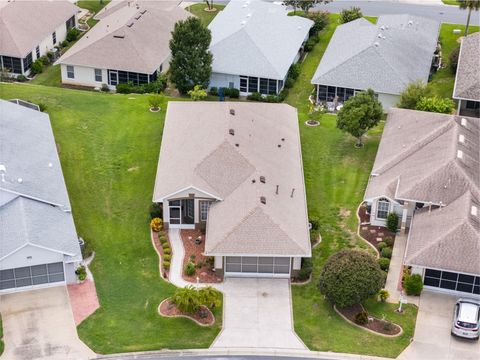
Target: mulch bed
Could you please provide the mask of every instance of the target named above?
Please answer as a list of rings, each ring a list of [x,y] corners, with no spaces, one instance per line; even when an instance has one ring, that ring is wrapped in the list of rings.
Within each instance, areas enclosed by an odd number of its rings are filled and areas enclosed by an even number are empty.
[[[196,269],[196,273],[192,276],[187,276],[183,271],[182,275],[183,279],[189,282],[196,283],[198,277],[200,283],[219,283],[223,281],[223,277],[216,274],[212,267],[207,262],[207,257],[203,255],[205,248],[205,235],[199,230],[181,230],[181,236],[185,252],[185,256],[183,262],[183,269],[187,265],[192,255],[196,256],[194,260],[195,264],[203,263],[202,267]],[[201,239],[201,243],[197,245],[195,241],[200,235]]]
[[[339,312],[349,320],[359,326],[380,334],[392,336],[393,335],[397,335],[403,330],[397,325],[391,322],[391,326],[386,328],[385,326],[385,322],[369,315],[369,322],[364,325],[355,323],[355,317],[359,312],[364,311],[363,305],[358,304],[345,308],[337,308],[338,313]]]
[[[167,299],[160,304],[159,309],[160,314],[167,317],[185,317],[190,319],[196,322],[200,325],[205,326],[212,326],[215,322],[215,318],[212,312],[205,306],[201,306],[201,309],[205,311],[207,317],[202,317],[199,310],[193,314],[186,314],[181,312],[177,307],[177,306]]]
[[[153,241],[155,245],[156,250],[160,253],[161,257],[160,261],[161,263],[162,275],[164,279],[168,279],[169,275],[169,270],[165,270],[163,266],[163,258],[164,254],[162,245],[159,240],[159,237],[157,232],[152,232],[153,234]],[[167,240],[171,247],[170,241],[168,237],[168,231],[164,231],[165,236]]]
[[[391,232],[387,228],[379,226],[373,226],[369,224],[370,220],[370,216],[367,212],[366,206],[362,204],[359,208],[358,214],[360,218],[361,223],[359,232],[361,237],[362,237],[375,247],[378,251],[378,243],[382,242],[385,238],[390,237],[395,240],[395,233]]]

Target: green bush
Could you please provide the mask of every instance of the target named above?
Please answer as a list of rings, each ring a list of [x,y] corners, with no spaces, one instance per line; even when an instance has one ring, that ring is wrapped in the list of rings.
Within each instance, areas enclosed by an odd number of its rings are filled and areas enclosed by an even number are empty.
[[[218,94],[218,88],[216,87],[211,87],[209,91],[210,95],[215,96],[219,95]]]
[[[384,241],[388,247],[393,247],[394,243],[394,238],[390,236],[386,236],[388,237],[385,237]]]
[[[364,325],[368,324],[368,312],[364,311],[362,311],[356,314],[354,319],[355,323],[360,325]]]
[[[75,271],[75,273],[80,281],[84,281],[87,277],[87,274],[85,266],[81,265]]]
[[[171,254],[172,251],[170,247],[164,247],[163,250],[164,255],[168,255]]]
[[[161,105],[164,99],[164,98],[162,94],[158,94],[154,93],[156,94],[152,94],[148,99],[149,104],[151,108],[156,110],[160,109],[160,105]]]
[[[399,217],[397,213],[392,212],[388,214],[386,225],[388,230],[394,233],[396,233],[396,232],[398,228]]]
[[[311,216],[309,219],[309,221],[311,225],[311,229],[314,230],[319,230],[320,228],[320,221],[318,217],[316,216]]]
[[[169,248],[170,246],[167,242],[166,244],[162,244],[162,248],[165,249],[165,248]]]
[[[419,274],[416,274],[412,275],[407,275],[404,279],[404,281],[403,286],[405,290],[407,295],[411,295],[418,296],[420,295],[423,289],[423,285],[422,278]]]
[[[249,100],[254,101],[263,101],[263,95],[257,92],[254,92],[247,96],[248,101]]]
[[[20,74],[22,75],[18,75],[16,78],[16,81],[20,82],[24,82],[28,80],[27,79],[24,75]]]
[[[309,34],[310,36],[315,35],[317,34],[327,26],[329,21],[329,13],[325,11],[321,11],[317,12],[309,12],[308,14],[302,15],[308,18],[314,22],[314,24],[310,30]]]
[[[386,247],[381,250],[381,254],[382,258],[384,258],[391,259],[392,255],[392,248],[388,247]]]
[[[67,47],[69,43],[67,40],[64,40],[64,41],[60,43],[60,46],[63,48]]]
[[[278,97],[275,95],[267,95],[264,99],[265,102],[270,103],[278,103]]]
[[[385,242],[381,241],[383,242],[379,242],[377,245],[377,249],[380,251],[384,248],[388,247],[388,246]]]
[[[279,102],[283,102],[286,98],[288,96],[289,90],[290,89],[285,88],[279,93],[278,98]]]
[[[381,291],[380,289],[378,296],[381,302],[385,302],[388,299],[390,295],[388,291],[386,289],[382,289]]]
[[[299,271],[297,278],[301,281],[305,281],[309,279],[312,272],[313,266],[313,264],[311,258],[302,258],[302,261],[301,268]]]
[[[45,112],[45,111],[47,107],[44,103],[39,103],[36,105],[38,105],[40,112]]]
[[[34,74],[38,74],[43,72],[44,65],[40,59],[38,59],[32,63],[31,66],[31,72]]]
[[[292,78],[288,78],[288,76],[285,82],[284,87],[287,89],[289,89],[293,87],[295,82]]]
[[[120,84],[116,85],[116,92],[122,94],[128,94],[132,92],[133,85],[131,84],[133,83],[122,83],[124,84]]]
[[[51,51],[48,51],[46,54],[47,58],[49,59],[50,63],[53,62],[54,58],[55,58],[55,54]]]
[[[163,256],[163,260],[166,261],[170,262],[171,258],[171,254],[166,254]]]
[[[388,271],[390,264],[390,259],[385,257],[381,257],[383,258],[379,258],[377,261],[381,269],[385,271]]]
[[[312,37],[308,39],[304,46],[304,51],[308,52],[312,51],[315,45],[317,44],[318,40],[316,40]]]
[[[237,98],[235,99],[239,98],[240,94],[240,93],[239,89],[234,88],[230,88],[229,91],[229,95],[227,95],[231,98]]]
[[[448,64],[450,69],[453,74],[456,74],[456,70],[457,70],[459,56],[460,50],[460,46],[459,46],[456,48],[450,53],[449,58],[449,64]]]
[[[411,109],[416,109],[417,104],[422,97],[426,96],[427,92],[427,85],[422,81],[421,80],[410,83],[406,88],[400,95],[400,102],[396,105],[400,108]]]
[[[150,217],[151,219],[156,218],[163,218],[163,208],[162,203],[152,203],[150,206],[150,211],[149,209]]]
[[[187,276],[192,276],[194,275],[196,271],[196,267],[194,263],[190,261],[185,265],[184,271]]]
[[[295,80],[299,77],[301,69],[301,65],[298,63],[294,64],[293,63],[289,69],[288,74],[287,76]]]
[[[351,7],[348,9],[343,9],[340,14],[340,18],[339,20],[342,24],[350,22],[360,18],[364,16],[363,15],[360,8],[358,7]]]
[[[163,266],[165,270],[169,270],[170,268],[170,261],[164,261],[163,264]]]
[[[145,93],[159,93],[163,92],[166,88],[167,86],[168,80],[165,74],[160,74],[157,78],[156,80],[146,84],[141,85]]]
[[[66,39],[69,43],[70,42],[77,40],[80,34],[80,32],[77,28],[73,27],[67,33]]]
[[[441,98],[437,96],[432,97],[422,97],[416,105],[416,110],[441,113],[450,114],[454,111],[455,107],[454,101],[448,98]]]

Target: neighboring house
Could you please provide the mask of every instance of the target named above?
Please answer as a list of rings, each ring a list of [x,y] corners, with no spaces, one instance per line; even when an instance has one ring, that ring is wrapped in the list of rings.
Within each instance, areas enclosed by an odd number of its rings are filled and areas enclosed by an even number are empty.
[[[215,256],[215,266],[217,273],[223,273],[227,276],[274,277],[289,277],[300,269],[302,257],[311,257],[311,251],[297,112],[295,108],[285,104],[270,104],[239,102],[170,102],[167,110],[153,199],[156,203],[163,203],[163,216],[165,227],[183,229],[206,228],[205,256]]]
[[[222,87],[239,89],[242,95],[258,92],[265,95],[276,95],[283,89],[289,68],[300,59],[304,44],[308,38],[310,29],[313,24],[312,20],[297,16],[288,16],[286,8],[282,5],[260,1],[230,1],[226,7],[220,12],[209,25],[212,35],[210,50],[213,55],[212,72],[210,80],[210,87]]]
[[[316,97],[318,103],[327,103],[330,110],[334,109],[356,93],[370,88],[374,90],[385,111],[398,102],[400,93],[406,88],[409,83],[419,80],[427,82],[433,65],[439,59],[434,54],[436,50],[440,23],[430,19],[407,15],[383,15],[378,18],[376,25],[363,18],[338,26],[331,39],[311,82],[316,86],[317,93]]]
[[[15,76],[22,75],[28,76],[33,62],[48,52],[53,50],[55,46],[65,40],[68,30],[76,26],[79,8],[66,0],[50,1],[30,1],[13,0],[9,1],[0,1],[0,68],[8,70]]]
[[[112,5],[112,9],[108,6],[95,17],[100,21],[56,62],[61,65],[62,84],[66,84],[98,88],[106,83],[111,89],[115,89],[116,85],[130,82],[134,85],[140,85],[155,81],[160,73],[167,71],[169,67],[170,55],[169,43],[174,26],[177,21],[185,19],[192,15],[174,3],[167,2],[141,1],[137,2],[127,1],[120,2],[116,1]]]
[[[453,96],[458,102],[458,111],[459,115],[480,117],[480,33],[477,32],[462,39],[457,69]]]
[[[76,282],[75,269],[82,260],[81,250],[76,232],[67,191],[50,122],[49,116],[37,110],[28,103],[24,106],[0,100],[0,142],[1,146],[0,161],[0,293],[17,291]]]
[[[384,226],[389,212],[396,212],[400,217],[402,230],[409,229],[404,263],[413,267],[413,272],[423,275],[425,286],[474,295],[480,295],[480,119],[402,109],[391,109],[388,116],[365,196],[365,200],[370,208],[370,224]]]

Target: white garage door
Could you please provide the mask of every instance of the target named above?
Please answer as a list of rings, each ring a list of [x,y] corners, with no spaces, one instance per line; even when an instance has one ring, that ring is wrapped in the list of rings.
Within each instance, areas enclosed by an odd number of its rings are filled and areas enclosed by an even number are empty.
[[[225,262],[225,276],[261,277],[271,277],[290,278],[291,258],[287,257],[251,257],[227,256]]]
[[[0,272],[0,291],[4,291],[10,289],[22,288],[47,284],[63,282],[65,281],[63,262],[58,262],[56,263],[45,264],[2,270]]]

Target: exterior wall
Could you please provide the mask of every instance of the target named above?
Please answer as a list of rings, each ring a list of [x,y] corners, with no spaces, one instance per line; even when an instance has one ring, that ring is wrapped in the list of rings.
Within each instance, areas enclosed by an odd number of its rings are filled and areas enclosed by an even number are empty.
[[[292,263],[292,269],[295,270],[300,270],[301,268],[301,264],[302,258],[300,257],[294,257]]]
[[[371,208],[370,221],[371,225],[376,226],[381,226],[385,227],[386,225],[386,219],[378,219],[377,216],[377,206],[379,198],[377,198],[372,201]],[[403,211],[403,207],[400,203],[395,202],[390,199],[390,203],[389,212],[396,212],[400,219],[402,218]]]
[[[400,99],[400,95],[395,95],[382,93],[378,93],[378,99],[382,104],[384,112],[388,111],[391,107],[395,107],[397,103],[398,103]]]
[[[480,117],[480,101],[468,101],[470,103],[476,103],[476,109],[468,108],[467,109],[467,100],[458,100],[458,114],[462,116],[476,117]]]
[[[81,264],[79,263],[66,263],[64,267],[65,271],[65,275],[66,283],[69,284],[73,284],[77,283],[77,277],[75,273],[76,268]]]
[[[100,87],[108,82],[107,75],[107,69],[102,69],[102,82],[95,82],[95,68],[80,66],[74,66],[74,79],[69,79],[67,76],[67,64],[61,64],[61,71],[62,83],[65,84],[93,87]],[[114,89],[115,87],[110,86],[111,89]]]
[[[228,88],[230,82],[234,82],[234,88],[239,89],[240,87],[240,76],[238,75],[233,75],[217,73],[212,73],[210,79],[209,88],[214,87],[215,87],[219,88],[224,87]]]
[[[47,263],[64,262],[64,256],[63,254],[40,248],[35,246],[28,245],[23,248],[12,254],[0,262],[0,268],[1,270],[21,267],[38,265]]]

